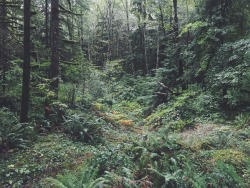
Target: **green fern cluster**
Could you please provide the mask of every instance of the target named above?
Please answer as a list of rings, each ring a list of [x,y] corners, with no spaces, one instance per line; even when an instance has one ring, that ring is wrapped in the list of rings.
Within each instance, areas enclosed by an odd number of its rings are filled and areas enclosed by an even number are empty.
[[[98,136],[101,136],[102,132],[102,127],[103,121],[99,118],[92,116],[94,115],[88,114],[74,114],[68,116],[63,125],[65,132],[72,136],[75,140],[86,142],[93,142],[98,140]]]
[[[249,126],[250,126],[250,114],[248,113],[240,113],[239,115],[235,117],[234,123],[237,128],[239,129],[243,129]]]
[[[17,147],[22,148],[26,146],[28,142],[29,137],[33,134],[33,128],[27,124],[22,124],[18,123],[18,120],[14,113],[10,112],[8,109],[4,108],[0,110],[0,152],[8,149]]]
[[[59,188],[91,188],[98,187],[99,180],[96,179],[98,172],[98,168],[95,168],[87,163],[87,164],[84,165],[80,173],[78,174],[73,174],[68,172],[63,175],[58,175],[57,178],[47,178],[44,180],[46,185],[48,186],[53,185]]]
[[[58,188],[99,188],[110,187],[133,188],[140,188],[143,186],[152,187],[152,183],[147,179],[147,177],[137,180],[134,179],[134,176],[131,170],[127,168],[123,167],[120,172],[118,175],[118,173],[106,171],[104,175],[102,177],[98,177],[98,171],[99,171],[98,167],[93,167],[90,162],[88,162],[82,167],[82,171],[80,173],[76,173],[75,175],[71,173],[66,173],[63,175],[58,175],[57,178],[45,178],[43,184],[47,187],[49,187],[54,186]]]

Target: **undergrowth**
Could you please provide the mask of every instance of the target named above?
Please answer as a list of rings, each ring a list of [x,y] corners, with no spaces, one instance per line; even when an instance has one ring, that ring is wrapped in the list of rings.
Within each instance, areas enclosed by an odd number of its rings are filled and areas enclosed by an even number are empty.
[[[22,124],[18,122],[17,115],[6,108],[2,108],[0,111],[0,153],[3,152],[10,150],[8,149],[18,148],[22,148],[26,147],[29,141],[34,135],[33,127],[28,124],[29,123],[24,123]]]
[[[80,187],[149,188],[167,187],[172,188],[192,188],[223,187],[248,188],[250,183],[249,113],[239,111],[232,122],[227,122],[227,114],[210,94],[199,91],[187,91],[177,96],[171,96],[170,100],[154,108],[149,116],[145,116],[145,112],[152,101],[152,93],[156,87],[155,80],[147,81],[149,85],[148,91],[142,78],[125,77],[114,80],[123,83],[112,86],[111,81],[107,86],[102,81],[103,88],[97,91],[93,88],[86,88],[93,94],[88,101],[81,99],[78,95],[73,102],[68,95],[64,102],[55,104],[54,111],[56,115],[47,120],[48,128],[43,124],[44,131],[33,144],[21,150],[12,148],[26,146],[26,140],[29,136],[28,131],[29,126],[17,124],[16,114],[6,109],[0,111],[3,116],[8,118],[1,119],[1,147],[6,149],[6,153],[0,156],[0,186],[7,187],[51,187],[76,188]],[[93,80],[87,84],[99,82],[97,80]],[[68,90],[72,86],[68,85],[64,87]],[[103,95],[100,90],[105,93],[105,98]],[[49,133],[56,130],[56,133]]]

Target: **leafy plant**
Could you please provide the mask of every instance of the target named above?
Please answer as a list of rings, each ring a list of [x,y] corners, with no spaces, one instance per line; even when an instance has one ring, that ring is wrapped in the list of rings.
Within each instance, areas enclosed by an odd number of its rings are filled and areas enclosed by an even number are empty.
[[[234,167],[233,166],[222,162],[218,162],[216,165],[214,172],[214,179],[217,179],[217,186],[224,187],[230,187],[241,188],[245,188],[247,187],[244,183],[243,179],[238,175]]]
[[[205,180],[206,176],[204,174],[196,170],[195,167],[194,163],[192,163],[189,161],[188,161],[183,164],[184,168],[182,169],[177,181],[177,187],[190,187],[199,188],[203,188],[207,187],[206,178]]]
[[[101,179],[100,177],[101,182],[105,182],[105,186],[110,187],[130,188],[136,188],[147,187],[149,188],[154,186],[147,176],[142,178],[138,180],[136,180],[134,176],[133,171],[127,168],[123,167],[122,167],[121,171],[117,173],[111,172],[106,171],[104,176]]]
[[[249,93],[248,89],[250,84],[249,81],[250,76],[249,71],[249,57],[250,39],[240,39],[240,40],[233,42],[226,43],[220,47],[217,54],[213,58],[211,64],[211,69],[208,74],[209,76],[209,84],[214,95],[219,97],[216,99],[221,103],[225,105],[235,106],[239,106],[249,102]]]
[[[235,117],[234,123],[238,129],[243,129],[249,126],[250,126],[250,117],[249,113],[240,113],[239,115]]]
[[[97,179],[98,169],[99,168],[91,166],[90,163],[86,163],[82,168],[81,172],[79,173],[74,174],[69,172],[67,172],[63,175],[58,175],[57,178],[47,178],[44,180],[45,182],[53,185],[59,188],[91,188],[98,187],[97,184],[101,180]]]
[[[157,170],[153,168],[148,168],[147,170],[153,175],[154,179],[155,185],[157,185],[157,187],[176,187],[177,177],[181,170],[178,170],[172,174],[168,172],[162,173]]]
[[[99,173],[102,174],[106,171],[114,171],[123,167],[129,168],[132,164],[132,162],[131,158],[132,158],[129,153],[127,155],[126,150],[127,150],[121,143],[119,146],[119,144],[116,146],[111,146],[113,147],[108,146],[106,149],[102,148],[100,152],[99,152],[94,156],[92,160],[92,164],[96,166],[99,166]]]
[[[29,138],[33,132],[33,128],[28,124],[22,124],[18,123],[18,121],[15,115],[7,109],[5,108],[4,108],[0,110],[0,151],[3,151],[7,149],[12,148],[18,147],[22,148],[26,146]]]
[[[134,180],[133,174],[132,173],[130,169],[123,167],[120,172],[118,175],[118,173],[106,171],[104,175],[104,176],[97,178],[98,176],[98,167],[94,167],[91,162],[87,162],[82,168],[81,172],[75,173],[75,174],[68,172],[63,175],[58,175],[57,178],[47,178],[44,180],[45,184],[49,184],[59,188],[90,188],[111,187],[132,188],[139,188],[143,186],[152,187],[152,183],[145,178],[138,180]]]
[[[63,124],[64,129],[65,127],[65,132],[69,134],[75,139],[79,141],[88,142],[90,142],[97,141],[98,137],[100,137],[102,133],[102,124],[104,123],[101,118],[94,117],[93,115],[89,114],[90,115],[84,114],[75,114],[68,116],[64,123]]]

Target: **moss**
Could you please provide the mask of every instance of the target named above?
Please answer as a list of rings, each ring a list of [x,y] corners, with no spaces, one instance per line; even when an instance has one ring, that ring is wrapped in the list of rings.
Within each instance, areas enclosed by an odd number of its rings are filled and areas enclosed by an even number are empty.
[[[123,119],[127,117],[126,116],[122,114],[112,114],[108,115],[108,116],[111,121],[115,121],[115,122]]]
[[[134,126],[134,122],[131,120],[121,120],[119,121],[118,121],[120,125],[126,126],[131,127],[129,126]]]
[[[160,119],[166,116],[170,113],[172,109],[170,108],[166,108],[168,109],[162,109],[164,110],[157,111],[149,116],[145,119],[145,126],[148,126],[153,125],[158,122],[159,122]]]
[[[214,160],[218,161],[222,161],[226,163],[231,163],[229,164],[240,166],[244,164],[245,162],[245,157],[244,153],[241,152],[236,150],[228,149],[224,149],[226,150],[218,150],[214,152],[213,156],[212,156]]]
[[[178,120],[179,118],[180,113],[179,110],[180,109],[186,104],[188,100],[197,94],[198,93],[192,92],[186,92],[180,95],[181,96],[175,97],[175,98],[171,104],[165,104],[158,106],[158,107],[154,113],[153,113],[145,119],[145,125],[148,126],[154,125],[157,122],[161,119],[165,119],[169,121]]]
[[[104,105],[100,103],[94,103],[92,107],[94,110],[102,111],[105,110]]]

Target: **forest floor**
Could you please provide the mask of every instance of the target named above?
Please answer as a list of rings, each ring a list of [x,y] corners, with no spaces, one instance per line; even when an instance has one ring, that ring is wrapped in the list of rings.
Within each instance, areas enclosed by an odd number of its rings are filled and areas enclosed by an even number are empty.
[[[143,135],[145,135],[147,131],[147,127],[135,127],[131,125],[131,121],[123,120],[124,125],[117,122],[126,117],[116,112],[103,113],[95,110],[98,116],[106,116],[104,118],[108,122],[103,127],[103,133],[102,138],[103,142],[97,145],[93,145],[74,141],[67,135],[60,131],[39,135],[35,142],[25,149],[20,150],[16,149],[10,150],[6,153],[0,155],[0,173],[1,177],[0,184],[0,188],[5,187],[26,187],[28,188],[43,187],[48,185],[43,185],[43,179],[47,177],[54,177],[58,174],[67,171],[78,171],[86,159],[90,158],[97,153],[101,151],[109,151],[111,147],[114,150],[119,149],[121,144],[130,144],[134,141],[143,139]],[[112,117],[117,117],[116,120],[108,119]]]
[[[6,153],[0,155],[0,187],[25,187],[29,188],[44,187],[51,187],[46,183],[45,178],[50,177],[54,177],[67,171],[80,171],[82,166],[85,161],[96,156],[101,160],[100,162],[104,170],[115,168],[115,166],[124,165],[126,166],[127,152],[132,150],[137,146],[142,146],[146,143],[148,146],[156,149],[148,149],[148,156],[151,155],[159,149],[163,151],[163,142],[155,142],[162,139],[162,133],[158,133],[160,129],[155,125],[147,126],[136,124],[141,118],[137,113],[133,113],[132,119],[128,113],[115,110],[103,111],[95,110],[96,115],[103,118],[106,122],[102,129],[102,141],[98,144],[89,144],[72,141],[69,136],[61,132],[48,133],[38,136],[34,143],[22,150],[11,150]],[[250,159],[250,146],[249,129],[237,129],[230,125],[223,125],[210,123],[202,124],[200,123],[181,131],[173,132],[170,134],[166,133],[167,137],[167,141],[174,140],[178,147],[172,156],[170,147],[176,148],[177,146],[168,146],[168,153],[171,157],[177,154],[180,156],[184,155],[201,163],[206,162],[204,169],[209,170],[209,166],[219,160],[233,164],[236,168],[240,168],[241,173],[243,178],[250,178],[249,169],[243,167],[245,161]]]

